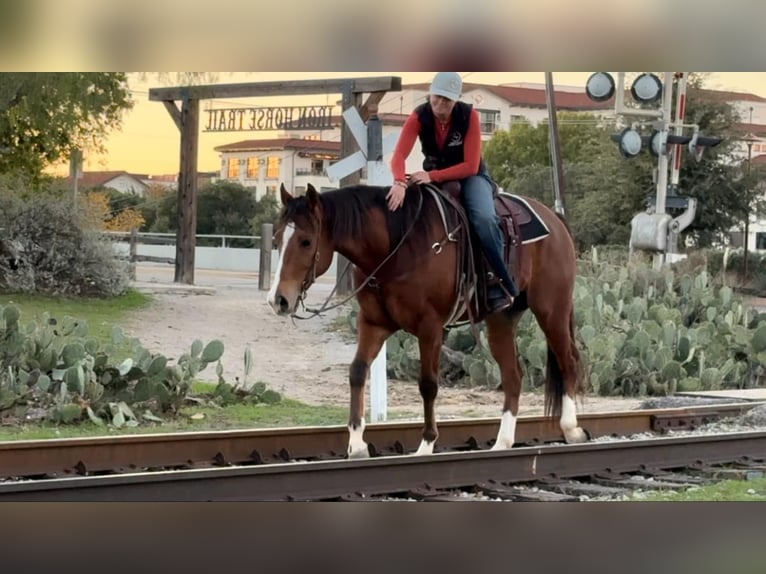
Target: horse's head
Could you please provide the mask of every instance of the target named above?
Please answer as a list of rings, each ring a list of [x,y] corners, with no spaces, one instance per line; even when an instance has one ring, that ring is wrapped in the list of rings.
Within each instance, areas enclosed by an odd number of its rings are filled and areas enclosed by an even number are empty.
[[[298,304],[314,281],[328,269],[332,261],[333,249],[327,230],[323,224],[324,215],[318,193],[313,186],[309,183],[305,197],[293,197],[282,184],[280,191],[283,207],[275,236],[275,241],[279,254],[276,276],[268,295],[268,302],[278,315],[294,315]]]

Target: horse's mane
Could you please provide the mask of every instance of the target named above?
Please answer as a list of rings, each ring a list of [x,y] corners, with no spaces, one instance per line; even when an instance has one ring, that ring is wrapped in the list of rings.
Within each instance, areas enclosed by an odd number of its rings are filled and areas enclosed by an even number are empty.
[[[319,198],[324,214],[324,222],[335,241],[342,242],[362,237],[369,223],[369,217],[372,212],[377,210],[385,215],[391,250],[397,245],[410,228],[407,244],[414,251],[421,251],[428,242],[428,226],[422,223],[437,215],[436,209],[432,200],[422,192],[420,186],[411,186],[406,193],[404,204],[397,210],[392,212],[387,208],[386,196],[390,187],[362,185],[354,185],[320,193]],[[281,217],[282,224],[292,220],[300,220],[310,219],[306,198],[302,196],[290,202]]]

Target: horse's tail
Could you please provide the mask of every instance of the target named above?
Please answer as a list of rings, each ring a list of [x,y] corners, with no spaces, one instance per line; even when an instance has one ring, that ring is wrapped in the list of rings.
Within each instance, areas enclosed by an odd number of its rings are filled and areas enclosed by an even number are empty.
[[[547,350],[547,364],[545,398],[545,416],[560,417],[563,397],[566,393],[565,382],[557,359],[549,344]],[[575,394],[580,395],[584,394],[584,382],[580,354],[576,344],[575,331],[574,311],[570,308],[569,319],[570,351],[575,367]]]
[[[547,364],[545,396],[545,416],[559,417],[561,414],[562,404],[562,400],[565,393],[563,377],[557,359],[549,344],[547,350]]]

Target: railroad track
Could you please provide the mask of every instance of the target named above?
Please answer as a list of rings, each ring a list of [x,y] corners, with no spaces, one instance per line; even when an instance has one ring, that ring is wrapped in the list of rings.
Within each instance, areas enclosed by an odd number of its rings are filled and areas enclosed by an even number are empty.
[[[758,403],[735,404],[595,414],[580,417],[581,424],[594,438],[652,432],[661,437],[647,440],[617,440],[579,445],[546,444],[561,440],[560,431],[548,418],[520,417],[517,432],[519,446],[509,451],[487,451],[497,432],[497,419],[447,421],[440,423],[440,451],[431,456],[418,457],[405,455],[420,442],[420,423],[391,423],[368,426],[366,433],[373,457],[356,462],[344,459],[347,434],[345,427],[324,427],[128,436],[109,438],[0,442],[0,475],[7,479],[0,483],[0,500],[298,500],[365,499],[386,495],[438,498],[444,490],[459,488],[502,493],[517,484],[533,481],[563,481],[570,478],[599,476],[605,480],[633,472],[656,473],[669,469],[725,463],[757,463],[766,457],[766,433],[746,432],[678,438],[660,436],[666,429],[690,429],[718,419],[739,415]]]

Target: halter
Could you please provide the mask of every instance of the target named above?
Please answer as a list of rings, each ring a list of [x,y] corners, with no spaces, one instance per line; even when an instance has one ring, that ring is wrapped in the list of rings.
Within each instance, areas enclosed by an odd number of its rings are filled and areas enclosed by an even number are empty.
[[[316,270],[318,261],[320,257],[319,244],[322,233],[322,219],[317,216],[316,221],[318,230],[316,242],[316,248],[311,266],[307,271],[306,275],[301,285],[301,290],[297,300],[302,304],[308,290],[315,281],[317,276]]]
[[[396,246],[384,259],[351,294],[341,301],[332,305],[328,305],[346,274],[352,265],[347,265],[341,276],[324,302],[319,309],[307,309],[303,303],[308,288],[312,285],[316,278],[316,267],[319,256],[319,240],[321,236],[321,221],[319,221],[319,233],[317,236],[317,248],[311,268],[307,272],[306,277],[301,286],[301,291],[299,295],[298,300],[304,308],[310,315],[304,317],[293,313],[292,318],[301,320],[310,319],[323,313],[341,306],[353,298],[373,281],[375,281],[375,275],[399,250],[413,229],[418,220],[423,204],[423,198],[422,194],[418,194],[419,201],[416,213],[410,225]]]

